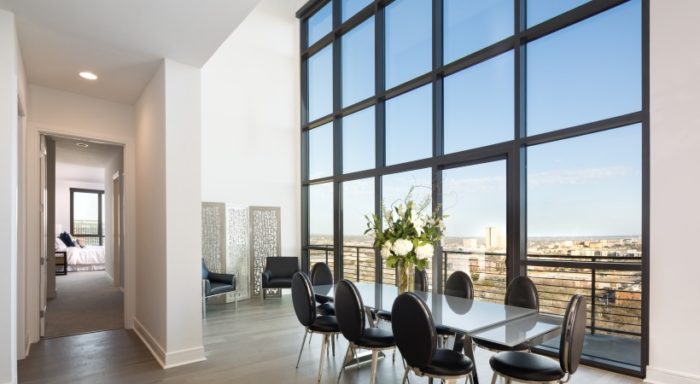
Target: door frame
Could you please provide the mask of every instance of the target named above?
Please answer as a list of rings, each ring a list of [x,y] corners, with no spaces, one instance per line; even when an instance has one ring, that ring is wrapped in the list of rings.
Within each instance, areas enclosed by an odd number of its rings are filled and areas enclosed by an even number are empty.
[[[134,325],[135,309],[135,175],[135,138],[109,133],[98,133],[87,130],[32,123],[27,126],[25,168],[27,175],[25,182],[27,217],[26,236],[26,254],[22,255],[26,264],[26,282],[38,282],[40,275],[39,257],[28,257],[28,255],[38,255],[40,251],[40,198],[41,194],[39,182],[40,148],[39,144],[41,135],[69,138],[101,142],[107,144],[121,146],[123,150],[123,170],[122,174],[123,192],[122,198],[123,210],[123,226],[124,230],[122,234],[124,254],[124,323],[125,329],[132,329]],[[40,341],[40,288],[38,284],[27,284],[26,301],[26,317],[25,322],[30,344]],[[24,300],[19,296],[18,300]]]

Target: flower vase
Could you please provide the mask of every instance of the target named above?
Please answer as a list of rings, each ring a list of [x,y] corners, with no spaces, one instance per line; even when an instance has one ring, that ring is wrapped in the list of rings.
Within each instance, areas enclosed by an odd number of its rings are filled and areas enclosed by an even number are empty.
[[[411,291],[413,291],[414,287],[414,282],[415,276],[413,263],[407,262],[405,260],[401,260],[397,262],[396,275],[396,283],[398,290],[399,294]]]

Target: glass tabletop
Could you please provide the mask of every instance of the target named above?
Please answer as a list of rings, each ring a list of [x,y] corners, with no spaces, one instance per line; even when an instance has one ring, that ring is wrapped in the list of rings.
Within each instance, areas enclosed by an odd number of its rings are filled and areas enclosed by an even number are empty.
[[[533,346],[544,342],[559,335],[560,333],[563,318],[559,316],[540,314],[532,315],[509,322],[500,326],[476,333],[472,337],[476,339],[484,340],[506,346],[513,347],[522,343],[528,340]]]
[[[444,326],[458,332],[470,335],[509,323],[515,320],[535,315],[538,313],[534,310],[483,301],[466,299],[429,292],[416,291],[415,293],[425,301],[432,312],[435,324]],[[394,301],[398,294],[397,286],[392,285],[371,283],[355,283],[365,306],[379,310],[390,311]],[[313,287],[315,294],[331,298],[334,296],[334,285],[319,285]]]

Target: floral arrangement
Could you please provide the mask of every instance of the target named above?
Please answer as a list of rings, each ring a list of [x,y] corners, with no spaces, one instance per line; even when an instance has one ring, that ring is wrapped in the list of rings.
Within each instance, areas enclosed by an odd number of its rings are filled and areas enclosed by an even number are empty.
[[[374,247],[380,248],[382,257],[386,258],[387,267],[394,268],[400,264],[406,267],[414,265],[420,270],[425,270],[434,252],[433,244],[441,240],[444,230],[444,225],[441,218],[435,213],[429,214],[425,213],[429,200],[423,201],[420,205],[416,206],[409,193],[408,197],[397,206],[392,207],[384,212],[385,227],[382,231],[382,219],[376,215],[366,216],[368,227],[364,234],[373,232],[375,236]]]

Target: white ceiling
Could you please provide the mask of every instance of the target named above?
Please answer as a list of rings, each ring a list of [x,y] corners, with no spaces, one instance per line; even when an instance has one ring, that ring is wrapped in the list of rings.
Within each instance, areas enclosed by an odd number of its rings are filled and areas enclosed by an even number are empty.
[[[134,104],[158,67],[162,57],[200,68],[206,62],[221,44],[245,18],[260,0],[97,0],[0,0],[0,7],[13,11],[16,16],[19,39],[25,66],[30,83],[128,104]],[[78,71],[91,70],[101,77],[96,82],[89,82],[78,77]]]
[[[123,148],[117,145],[102,144],[78,139],[65,138],[59,137],[52,137],[56,142],[56,163],[99,168],[104,170],[117,156],[121,155]],[[79,147],[75,144],[81,142],[90,145],[86,148]]]

